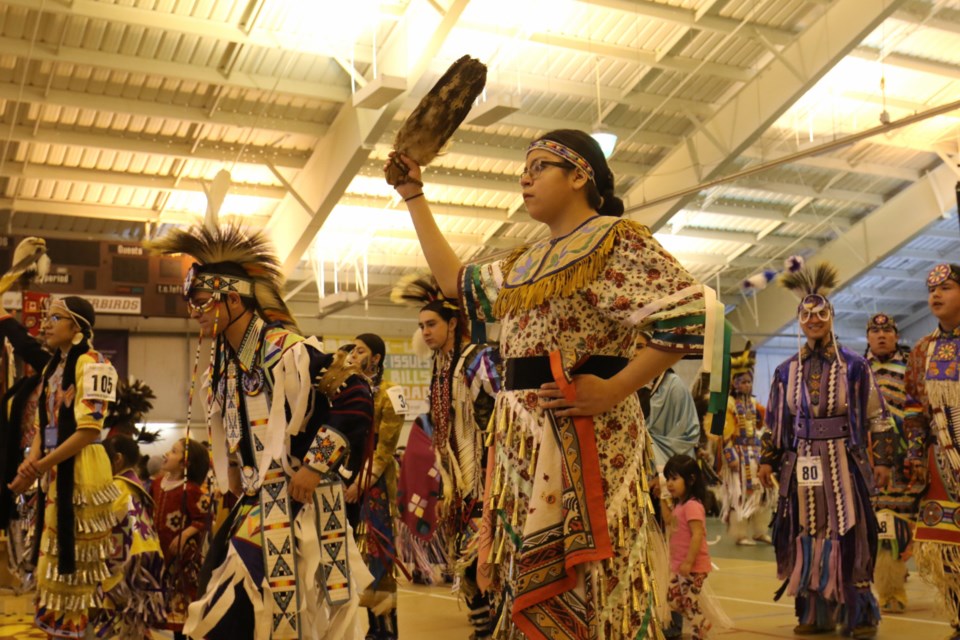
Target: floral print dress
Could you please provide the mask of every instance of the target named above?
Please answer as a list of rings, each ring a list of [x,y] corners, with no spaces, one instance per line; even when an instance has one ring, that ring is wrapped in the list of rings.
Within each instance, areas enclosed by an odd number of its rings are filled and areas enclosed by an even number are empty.
[[[648,484],[651,471],[651,444],[635,393],[605,413],[577,421],[540,409],[536,389],[507,389],[498,395],[491,425],[495,439],[488,463],[480,558],[481,583],[503,602],[503,613],[494,633],[495,638],[657,638],[665,603],[654,593],[665,592],[667,567],[662,537],[653,520]],[[461,302],[476,321],[501,321],[501,353],[508,367],[510,358],[552,355],[568,377],[582,359],[595,355],[633,357],[641,330],[653,333],[647,347],[689,355],[703,353],[705,324],[704,288],[653,239],[648,229],[631,221],[608,217],[593,217],[567,236],[538,243],[497,262],[466,266],[460,273]]]

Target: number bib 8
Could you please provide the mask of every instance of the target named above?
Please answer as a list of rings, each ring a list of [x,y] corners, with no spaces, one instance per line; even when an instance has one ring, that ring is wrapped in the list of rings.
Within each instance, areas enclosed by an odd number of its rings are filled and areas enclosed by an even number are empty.
[[[796,474],[798,485],[802,487],[811,487],[822,486],[823,482],[823,476],[820,456],[797,456]]]
[[[883,540],[890,540],[895,539],[896,535],[895,526],[895,516],[893,512],[889,510],[881,510],[876,513],[878,524],[878,539]]]
[[[83,400],[102,401],[115,401],[118,375],[112,364],[108,363],[92,363],[84,366],[82,376]]]

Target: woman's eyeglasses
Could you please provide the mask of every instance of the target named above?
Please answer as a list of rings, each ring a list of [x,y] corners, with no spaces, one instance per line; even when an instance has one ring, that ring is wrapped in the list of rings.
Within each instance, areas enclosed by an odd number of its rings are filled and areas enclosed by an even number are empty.
[[[545,167],[550,166],[565,168],[571,168],[571,164],[564,162],[557,162],[540,159],[535,159],[520,175],[520,180],[521,184],[528,176],[531,181],[538,179],[542,173]]]

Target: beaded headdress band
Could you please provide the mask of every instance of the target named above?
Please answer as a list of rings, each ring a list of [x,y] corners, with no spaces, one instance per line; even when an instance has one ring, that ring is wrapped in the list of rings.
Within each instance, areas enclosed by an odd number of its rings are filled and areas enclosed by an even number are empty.
[[[595,174],[593,169],[589,162],[580,154],[573,149],[567,146],[552,140],[542,139],[534,142],[528,147],[527,154],[536,149],[543,149],[568,161],[581,170],[586,174],[590,181],[596,183]]]
[[[946,263],[942,263],[935,266],[929,273],[926,282],[928,288],[936,287],[950,279],[960,284],[960,266]]]
[[[883,313],[878,313],[871,317],[867,324],[866,329],[869,333],[870,330],[881,330],[890,329],[897,333],[899,332],[896,322],[893,318]]]
[[[188,272],[184,282],[183,295],[187,299],[195,291],[209,292],[213,294],[227,294],[233,292],[243,297],[253,297],[253,281],[231,275],[211,273],[196,273],[200,265],[195,263]]]

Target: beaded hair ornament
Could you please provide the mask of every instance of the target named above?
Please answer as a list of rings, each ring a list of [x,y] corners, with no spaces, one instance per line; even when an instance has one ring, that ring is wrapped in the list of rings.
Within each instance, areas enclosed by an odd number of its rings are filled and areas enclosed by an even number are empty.
[[[896,321],[891,317],[883,313],[877,313],[870,318],[866,326],[866,331],[877,330],[884,330],[888,329],[892,330],[896,333],[899,333]]]
[[[935,266],[928,274],[926,282],[928,288],[933,288],[949,280],[952,280],[960,284],[960,265],[942,263]]]
[[[552,140],[542,139],[534,142],[527,148],[527,154],[538,149],[542,149],[547,151],[566,160],[584,172],[590,181],[596,183],[594,170],[587,160],[575,150],[567,146]]]

